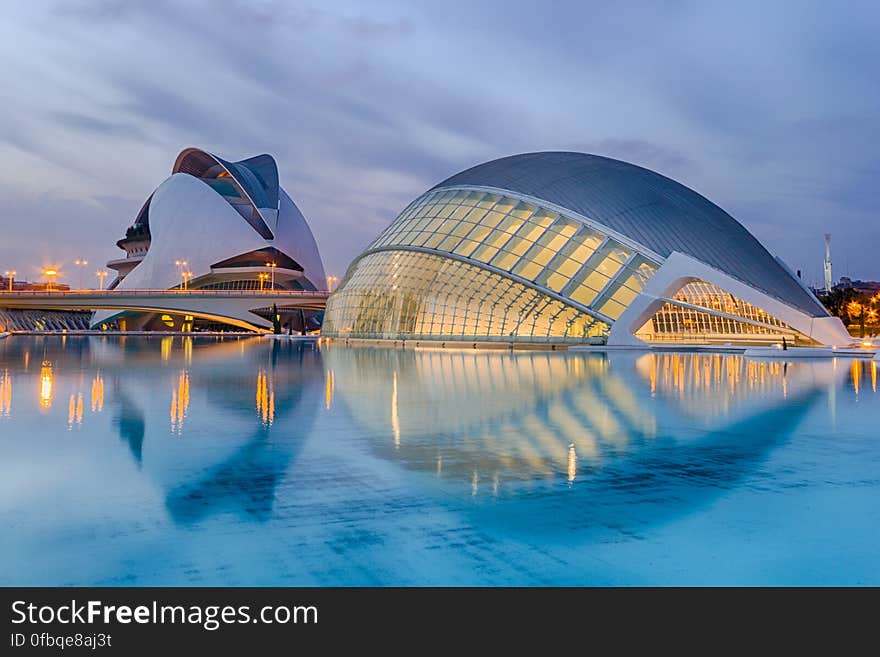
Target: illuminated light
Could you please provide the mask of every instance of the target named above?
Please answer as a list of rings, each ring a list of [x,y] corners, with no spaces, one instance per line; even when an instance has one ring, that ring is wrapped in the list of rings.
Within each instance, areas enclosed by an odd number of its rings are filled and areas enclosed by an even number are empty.
[[[77,394],[76,415],[76,425],[82,425],[83,417],[83,410],[84,406],[83,401],[83,396],[81,392]]]
[[[75,397],[72,393],[69,398],[68,419],[68,430],[72,430],[73,425],[74,421],[76,402],[75,401]]]
[[[567,472],[569,484],[573,483],[577,474],[577,457],[574,444],[570,442],[568,451]]]
[[[167,314],[163,314],[160,318],[163,323],[167,326],[171,328],[173,328],[174,324],[174,320],[171,316]]]
[[[442,472],[443,463],[442,454],[438,454],[437,463],[436,474],[438,477],[441,476]]]
[[[870,364],[870,373],[872,389],[872,392],[877,393],[877,361],[872,360]]]
[[[191,337],[183,337],[184,357],[184,362],[187,366],[192,363],[193,349],[193,341]]]
[[[49,361],[44,361],[41,366],[39,396],[40,408],[47,409],[51,408],[53,397],[53,382],[54,378],[52,366]]]
[[[475,469],[472,476],[472,496],[476,496],[478,492],[478,484],[479,480],[478,478],[478,474]]]
[[[393,432],[395,449],[399,449],[400,445],[400,429],[398,411],[398,396],[397,373],[395,370],[393,376],[393,381],[391,405],[391,420]]]

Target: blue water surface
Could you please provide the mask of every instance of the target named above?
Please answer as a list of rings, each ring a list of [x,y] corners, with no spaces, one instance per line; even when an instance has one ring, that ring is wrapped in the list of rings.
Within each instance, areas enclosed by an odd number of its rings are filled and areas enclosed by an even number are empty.
[[[385,349],[259,339],[52,337],[13,336],[0,342],[0,585],[843,585],[880,584],[880,396],[877,391],[878,363],[866,359],[750,360],[738,355],[617,351],[577,352]]]

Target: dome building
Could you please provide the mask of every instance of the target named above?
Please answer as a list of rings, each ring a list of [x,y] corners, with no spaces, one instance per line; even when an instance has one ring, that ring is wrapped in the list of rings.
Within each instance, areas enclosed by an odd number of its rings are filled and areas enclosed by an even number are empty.
[[[839,319],[833,317],[780,259],[774,257],[735,219],[695,191],[648,169],[600,156],[568,152],[538,152],[505,157],[470,168],[443,181],[410,203],[350,266],[345,278],[328,303],[323,330],[324,336],[350,338],[558,344],[586,343],[642,346],[647,343],[760,344],[786,339],[794,345],[849,344],[852,340]]]
[[[236,162],[227,161],[204,150],[188,147],[177,156],[170,176],[150,195],[123,239],[116,243],[126,256],[106,263],[118,274],[108,287],[112,289],[149,290],[179,288],[214,290],[253,290],[274,288],[281,290],[326,290],[326,278],[316,242],[302,213],[280,185],[277,164],[271,155],[263,154]],[[127,329],[169,329],[192,328],[193,317],[131,311],[98,311],[91,322],[94,327],[113,321],[124,322]],[[296,311],[281,320],[295,331],[318,329],[322,313]],[[270,262],[276,265],[270,269],[265,265]]]

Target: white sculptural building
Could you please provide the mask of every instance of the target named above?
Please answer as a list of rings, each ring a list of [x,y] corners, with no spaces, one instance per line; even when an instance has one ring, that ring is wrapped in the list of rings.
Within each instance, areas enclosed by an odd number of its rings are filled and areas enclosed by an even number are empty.
[[[831,316],[804,283],[729,214],[693,190],[648,169],[604,157],[572,152],[541,152],[511,156],[481,164],[450,177],[415,199],[356,259],[328,303],[322,332],[327,337],[376,339],[528,343],[606,343],[610,345],[683,344],[761,344],[785,340],[796,345],[846,345],[853,341],[840,320]]]
[[[264,154],[235,162],[227,161],[203,150],[188,147],[177,156],[170,176],[150,195],[123,239],[116,243],[127,254],[106,264],[118,274],[108,287],[118,290],[163,290],[184,287],[190,290],[326,290],[326,278],[317,245],[302,213],[280,185],[277,164],[270,155]],[[96,313],[91,323],[96,328],[116,321],[127,329],[166,330],[192,327],[193,317],[127,310],[120,312],[103,310]],[[321,312],[295,312],[283,320],[295,331],[320,328]]]

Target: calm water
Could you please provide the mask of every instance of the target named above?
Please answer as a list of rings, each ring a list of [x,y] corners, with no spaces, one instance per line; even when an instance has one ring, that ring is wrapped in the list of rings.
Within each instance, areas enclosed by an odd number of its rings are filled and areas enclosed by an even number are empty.
[[[163,338],[15,338],[0,341],[0,584],[170,585],[687,584],[880,584],[880,397],[876,362],[855,360],[759,363],[736,356],[688,354],[406,351],[246,340]]]

